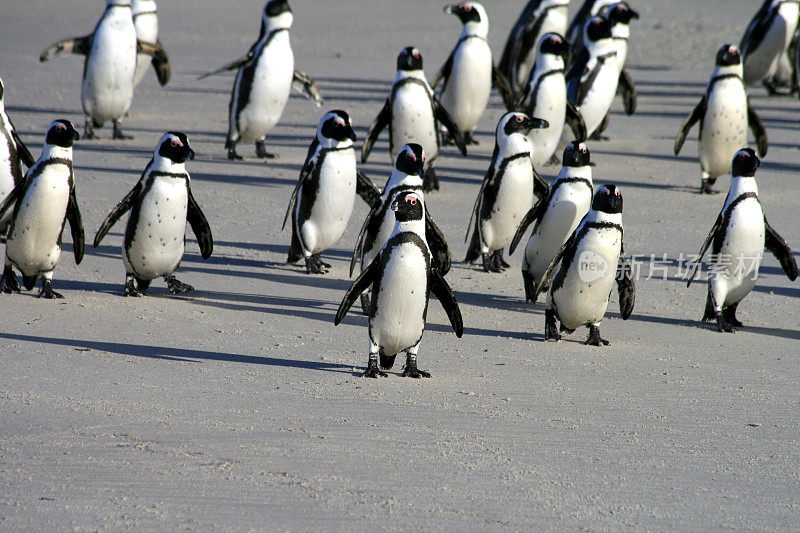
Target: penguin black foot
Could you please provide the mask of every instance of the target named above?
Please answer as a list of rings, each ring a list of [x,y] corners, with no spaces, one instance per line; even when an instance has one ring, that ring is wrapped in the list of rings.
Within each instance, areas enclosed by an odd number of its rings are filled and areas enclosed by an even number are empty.
[[[21,293],[21,288],[18,282],[11,266],[6,264],[0,283],[2,286],[2,292],[10,294],[13,293]]]
[[[525,293],[526,302],[536,303],[537,295],[536,284],[534,280],[532,275],[527,271],[523,270],[522,272],[523,282]]]
[[[326,274],[331,265],[326,263],[321,260],[320,254],[315,254],[305,259],[306,265],[306,269],[307,273],[312,274]]]
[[[604,135],[599,131],[596,131],[589,136],[590,141],[591,140],[598,141],[607,141],[611,139],[608,136]]]
[[[558,325],[556,322],[556,312],[551,309],[545,309],[544,314],[544,340],[549,341],[557,342],[561,340],[561,333],[558,332]]]
[[[717,331],[722,332],[726,332],[735,333],[736,329],[732,323],[720,312],[716,314]]]
[[[558,166],[561,164],[561,160],[558,156],[558,155],[554,153],[551,157],[545,164],[545,166]]]
[[[744,324],[736,318],[735,314],[738,304],[736,304],[722,310],[723,316],[727,322],[729,322],[733,327],[737,328],[741,328]]]
[[[98,139],[94,131],[93,121],[91,119],[87,118],[85,122],[83,139],[90,139],[88,140]]]
[[[481,253],[484,272],[502,273],[509,266],[502,258],[502,250],[497,250],[491,253]]]
[[[495,257],[499,265],[504,269],[508,269],[511,265],[504,260],[503,255],[503,251],[504,250],[500,249],[492,253],[492,256]]]
[[[402,374],[402,377],[409,377],[417,379],[424,377],[427,378],[431,378],[431,373],[418,369],[415,357],[413,359],[411,355],[407,355],[407,359],[405,367]]]
[[[236,146],[229,146],[227,149],[227,158],[228,160],[237,161],[241,161],[245,159],[237,153],[235,147]]]
[[[465,145],[479,145],[480,143],[474,138],[473,133],[474,132],[465,132],[463,135]]]
[[[600,337],[599,327],[594,325],[590,327],[589,335],[585,343],[586,345],[599,346],[609,346],[610,342]]]
[[[719,194],[720,191],[717,191],[711,188],[712,183],[708,179],[703,179],[701,182],[700,194],[708,194],[710,195]]]
[[[265,159],[276,159],[278,158],[277,154],[268,152],[266,150],[264,141],[256,141],[255,144],[257,157]]]
[[[132,135],[128,135],[123,133],[118,122],[119,121],[113,121],[113,129],[112,138],[116,140],[130,140],[134,138]]]
[[[423,182],[423,192],[427,193],[435,190],[439,190],[439,186],[440,187],[438,178],[433,167],[428,167],[426,170]]]
[[[388,377],[387,373],[380,370],[376,359],[369,359],[367,370],[363,373],[363,377],[373,378],[384,377]]]
[[[193,286],[184,283],[179,281],[176,277],[172,276],[167,276],[165,279],[169,291],[174,294],[184,293],[194,290]]]
[[[362,311],[365,316],[369,316],[371,311],[371,298],[370,293],[364,291],[360,296]]]
[[[63,295],[53,290],[51,281],[47,279],[43,279],[42,287],[38,295],[39,298],[54,299],[64,299]]]
[[[124,296],[138,297],[142,296],[146,294],[138,290],[134,276],[128,275],[126,277],[124,289]]]

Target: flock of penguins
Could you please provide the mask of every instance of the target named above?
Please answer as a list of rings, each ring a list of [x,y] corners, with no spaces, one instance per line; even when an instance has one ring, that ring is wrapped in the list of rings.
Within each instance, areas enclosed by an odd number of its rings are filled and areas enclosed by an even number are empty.
[[[451,261],[448,244],[426,208],[424,193],[440,188],[434,168],[442,144],[453,143],[465,157],[494,86],[508,110],[497,123],[495,149],[472,212],[467,262],[481,261],[485,272],[504,271],[503,249],[513,252],[532,224],[521,270],[526,300],[533,302],[546,290],[545,339],[554,341],[583,325],[589,328],[587,345],[608,345],[598,330],[616,282],[622,319],[630,317],[636,300],[633,275],[623,247],[622,193],[613,183],[594,189],[587,139],[601,139],[615,95],[621,93],[626,114],[636,112],[636,89],[625,67],[630,23],[639,16],[625,1],[586,0],[570,23],[567,0],[530,0],[511,31],[498,66],[487,41],[488,19],[483,5],[471,0],[444,7],[463,23],[459,40],[431,85],[425,78],[421,51],[410,46],[399,53],[394,84],[362,147],[361,160],[366,161],[377,138],[387,128],[394,169],[381,190],[357,168],[354,130],[347,112],[333,109],[321,118],[283,222],[291,218],[292,235],[288,263],[303,261],[309,274],[324,274],[329,267],[320,256],[344,234],[357,195],[371,206],[356,243],[349,274],[360,264],[360,272],[335,313],[338,325],[358,298],[369,321],[370,352],[365,377],[385,376],[400,351],[407,355],[403,376],[430,377],[417,367],[417,353],[425,326],[430,291],[438,298],[459,338],[464,330],[458,303],[445,278]],[[750,24],[740,46],[722,45],[704,96],[680,128],[674,149],[677,155],[690,128],[699,121],[700,193],[710,193],[718,175],[732,174],[728,197],[699,254],[713,249],[704,321],[715,321],[720,331],[736,331],[736,306],[754,287],[764,247],[775,255],[789,279],[796,280],[797,266],[789,246],[765,220],[754,177],[761,161],[755,151],[746,147],[748,125],[762,158],[767,150],[766,130],[748,101],[746,86],[762,82],[770,93],[798,91],[798,0],[765,0]],[[4,142],[0,144],[0,229],[6,237],[6,259],[1,285],[4,293],[20,292],[15,267],[28,291],[42,278],[40,297],[61,298],[52,288],[53,272],[60,257],[63,228],[69,222],[76,264],[84,254],[84,233],[73,180],[72,147],[79,134],[68,120],[56,120],[47,128],[42,156],[35,161],[0,105]],[[173,294],[193,289],[173,276],[185,252],[185,225],[190,224],[205,260],[213,253],[211,227],[193,196],[185,163],[195,155],[184,133],[168,132],[161,138],[139,181],[109,214],[94,237],[95,247],[124,213],[130,212],[124,236],[125,295],[144,295],[153,279],[163,277]],[[170,79],[169,59],[158,39],[156,6],[153,0],[107,0],[106,9],[91,35],[59,41],[41,53],[42,62],[61,52],[86,55],[81,96],[86,118],[84,137],[95,138],[95,129],[111,120],[114,138],[127,139],[119,124],[131,105],[134,88],[152,64],[162,85]],[[269,0],[264,7],[260,35],[246,56],[202,77],[237,70],[231,96],[226,148],[229,160],[242,159],[235,149],[240,142],[254,142],[257,157],[271,158],[264,139],[280,118],[293,86],[321,106],[322,97],[313,79],[296,68],[288,34],[294,17],[287,0]],[[548,185],[535,170],[538,165],[559,163],[556,152],[564,146],[560,174]],[[751,258],[744,269],[729,258]]]

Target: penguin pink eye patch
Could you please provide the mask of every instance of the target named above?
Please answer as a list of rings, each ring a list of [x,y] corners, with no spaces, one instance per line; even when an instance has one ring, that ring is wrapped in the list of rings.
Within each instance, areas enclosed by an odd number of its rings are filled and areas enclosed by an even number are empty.
[[[406,197],[406,202],[414,206],[417,204],[417,198],[414,196],[410,196],[410,195]]]
[[[178,140],[172,140],[171,142],[171,146],[174,147],[178,147],[183,146],[181,142]]]
[[[521,115],[517,115],[515,118],[516,121],[521,123],[523,120],[523,116]]]

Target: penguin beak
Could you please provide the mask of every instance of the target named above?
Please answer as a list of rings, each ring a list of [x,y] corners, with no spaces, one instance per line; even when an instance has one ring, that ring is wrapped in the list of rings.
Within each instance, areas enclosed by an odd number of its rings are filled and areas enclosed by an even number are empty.
[[[188,145],[184,147],[184,153],[187,159],[192,160],[194,160],[196,155],[193,149],[191,149]]]
[[[458,4],[451,4],[453,5],[448,5],[444,6],[443,11],[444,13],[449,14],[457,14],[458,10]]]
[[[73,129],[72,134],[73,140],[76,141],[80,139],[80,136],[77,130]]]
[[[629,8],[631,18],[634,19],[639,19],[639,13],[634,10]]]
[[[529,126],[528,131],[532,129],[542,129],[549,128],[549,124],[546,120],[534,117],[529,117],[528,122],[525,126]]]
[[[348,125],[347,128],[346,132],[349,139],[354,142],[358,139],[355,132],[351,125]]]

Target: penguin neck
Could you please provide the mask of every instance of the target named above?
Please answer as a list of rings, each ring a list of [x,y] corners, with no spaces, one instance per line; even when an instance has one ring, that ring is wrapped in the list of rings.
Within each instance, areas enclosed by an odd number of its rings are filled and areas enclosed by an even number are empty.
[[[778,11],[779,15],[787,21],[797,20],[798,16],[798,12],[800,12],[800,3],[793,1],[783,1],[779,6]]]
[[[268,18],[265,24],[265,37],[271,33],[278,30],[288,30],[291,28],[293,21],[293,16],[291,12],[288,11],[274,17]]]
[[[400,186],[412,188],[417,187],[422,188],[423,182],[422,178],[417,174],[410,175],[395,168],[392,172],[383,191],[387,194],[393,189]]]
[[[758,194],[758,190],[755,178],[751,176],[732,176],[731,180],[729,193],[727,198],[727,202],[731,201],[741,195],[747,193],[753,193]]]
[[[735,64],[737,65],[719,66],[715,66],[712,75],[712,79],[723,76],[737,76],[742,79],[743,73],[743,68],[741,64]]]
[[[488,23],[483,20],[475,22],[474,20],[463,25],[460,37],[462,39],[469,37],[478,37],[486,40],[488,33]]]
[[[590,12],[592,17],[598,15],[603,8],[612,5],[619,0],[596,0],[593,5]]]
[[[567,166],[563,166],[556,179],[556,181],[564,179],[577,179],[575,178],[585,179],[592,183],[592,173],[591,166],[585,166],[575,167]]]
[[[156,14],[157,8],[155,0],[133,0],[132,5],[132,12],[134,16],[143,13],[151,13]]]
[[[425,242],[425,226],[424,215],[423,218],[418,220],[400,221],[395,220],[395,225],[392,233],[392,237],[402,233],[413,233],[420,237]]]
[[[162,156],[156,153],[153,160],[153,163],[151,167],[151,171],[162,172],[172,174],[187,174],[186,170],[185,163],[177,163],[168,158]]]
[[[72,160],[73,152],[73,147],[63,147],[46,143],[45,143],[43,148],[42,155],[41,159],[63,159]]]
[[[521,133],[513,133],[506,137],[504,142],[498,141],[499,154],[501,155],[501,159],[505,159],[522,153],[530,154],[532,149],[531,143],[528,137]]]
[[[616,52],[616,46],[613,39],[608,38],[593,42],[589,42],[587,46],[589,51],[593,57],[604,56],[613,52]]]
[[[548,53],[544,54],[540,53],[537,57],[535,63],[535,71],[532,80],[536,78],[537,76],[546,72],[557,70],[563,71],[565,68],[564,60],[562,56]]]
[[[343,150],[349,148],[353,148],[353,141],[348,138],[341,141],[330,138],[325,137],[318,133],[317,138],[320,147],[325,149],[332,150]]]
[[[592,209],[590,209],[585,218],[585,222],[593,223],[605,223],[617,225],[621,227],[622,225],[622,213],[609,213]]]
[[[628,40],[630,36],[630,28],[629,24],[618,22],[612,28],[612,39],[619,39]]]
[[[398,70],[396,73],[395,83],[407,79],[411,78],[419,80],[425,83],[426,87],[428,84],[424,71],[420,69],[417,70]]]

